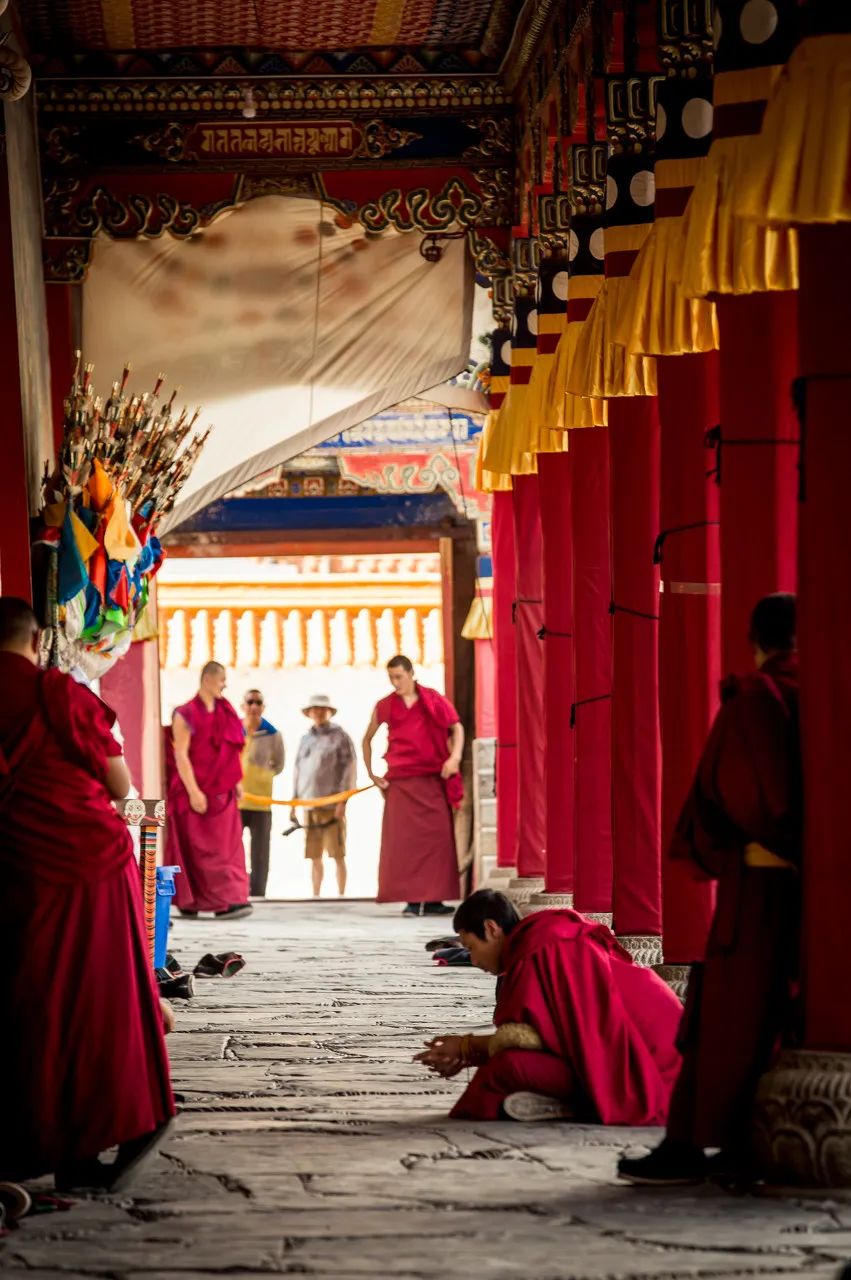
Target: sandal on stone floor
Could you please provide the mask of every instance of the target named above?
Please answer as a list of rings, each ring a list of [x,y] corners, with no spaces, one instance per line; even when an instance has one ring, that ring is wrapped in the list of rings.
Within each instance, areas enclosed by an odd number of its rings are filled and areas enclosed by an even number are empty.
[[[194,974],[199,977],[211,978],[220,976],[228,978],[233,976],[245,967],[245,961],[241,954],[230,952],[214,954],[209,953],[202,957],[194,969]]]
[[[11,1181],[0,1181],[0,1206],[3,1210],[5,1222],[11,1226],[29,1213],[32,1208],[32,1198],[26,1187]]]

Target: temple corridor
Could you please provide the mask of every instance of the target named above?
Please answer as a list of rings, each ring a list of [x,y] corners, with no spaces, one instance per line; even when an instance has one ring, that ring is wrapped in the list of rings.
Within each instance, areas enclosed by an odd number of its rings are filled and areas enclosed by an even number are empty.
[[[851,1253],[851,1204],[835,1201],[733,1197],[711,1190],[645,1193],[614,1182],[615,1157],[628,1145],[658,1136],[639,1131],[548,1125],[450,1123],[444,1117],[460,1083],[433,1081],[410,1057],[426,1034],[487,1025],[493,980],[468,969],[434,969],[422,945],[439,930],[440,921],[400,919],[396,910],[365,903],[266,904],[251,919],[231,924],[227,938],[212,921],[176,922],[171,947],[188,968],[214,946],[242,951],[248,967],[233,979],[200,981],[194,1001],[178,1006],[178,1027],[170,1039],[175,1087],[186,1097],[177,1132],[131,1198],[80,1202],[68,1213],[31,1218],[0,1245],[0,1274],[38,1280],[108,1277],[112,1280],[192,1280],[221,1275],[238,1280],[265,1274],[400,1278],[560,1277],[832,1276]]]

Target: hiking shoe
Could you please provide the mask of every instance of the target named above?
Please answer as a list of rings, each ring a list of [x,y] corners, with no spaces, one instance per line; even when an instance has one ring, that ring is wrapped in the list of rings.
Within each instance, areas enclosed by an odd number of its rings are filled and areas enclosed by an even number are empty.
[[[249,916],[253,911],[253,906],[249,903],[231,905],[223,910],[215,912],[216,919],[240,919]]]
[[[434,938],[425,944],[425,951],[432,952],[452,947],[456,947],[460,945],[460,938],[456,935]]]
[[[422,904],[418,903],[408,903],[404,908],[401,913],[403,917],[419,917],[422,913]]]
[[[620,1179],[639,1186],[677,1186],[696,1185],[705,1181],[708,1174],[708,1162],[702,1150],[686,1144],[675,1143],[666,1139],[646,1156],[633,1158],[625,1156],[618,1161],[617,1172]]]
[[[199,912],[196,910],[192,910],[188,909],[178,908],[180,915],[185,918],[196,918],[199,916]]]
[[[529,1091],[520,1091],[508,1095],[503,1102],[502,1109],[510,1119],[523,1122],[570,1120],[574,1118],[574,1112],[568,1103],[560,1099]]]
[[[426,916],[449,916],[454,914],[455,908],[440,902],[425,903],[422,914]]]

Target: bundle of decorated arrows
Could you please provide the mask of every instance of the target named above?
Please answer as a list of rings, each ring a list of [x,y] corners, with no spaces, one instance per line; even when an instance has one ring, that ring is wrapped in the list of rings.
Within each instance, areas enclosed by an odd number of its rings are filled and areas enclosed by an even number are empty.
[[[57,647],[71,648],[87,674],[99,674],[129,647],[133,631],[148,600],[150,585],[164,554],[155,533],[160,520],[173,506],[196,461],[210,431],[196,432],[200,408],[190,415],[185,407],[175,419],[176,390],[167,401],[160,400],[164,377],[160,374],[151,392],[129,395],[130,364],[126,365],[105,402],[93,392],[91,364],[82,365],[79,352],[70,393],[64,402],[65,420],[59,463],[53,474],[45,476],[45,502],[36,541],[56,551],[51,605],[58,606],[57,622],[61,637],[54,635],[54,657]]]

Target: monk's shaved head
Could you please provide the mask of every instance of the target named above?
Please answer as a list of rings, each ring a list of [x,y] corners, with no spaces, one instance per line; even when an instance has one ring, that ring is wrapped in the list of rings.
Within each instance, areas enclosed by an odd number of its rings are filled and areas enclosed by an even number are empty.
[[[39,630],[39,625],[35,614],[29,604],[21,598],[3,595],[0,599],[0,649],[22,650],[30,647]]]
[[[211,660],[204,665],[201,672],[201,679],[211,676],[220,676],[226,673],[225,668],[221,663]]]
[[[749,635],[750,642],[764,653],[795,650],[797,646],[796,641],[796,596],[791,593],[778,592],[762,598],[755,607],[751,616]]]

